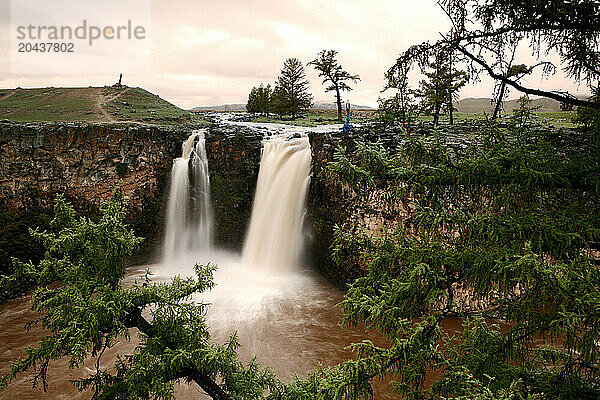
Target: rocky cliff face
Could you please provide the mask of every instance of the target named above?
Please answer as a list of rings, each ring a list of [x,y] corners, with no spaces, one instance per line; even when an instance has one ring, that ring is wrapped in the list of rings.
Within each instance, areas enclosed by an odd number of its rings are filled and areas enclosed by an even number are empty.
[[[8,210],[49,210],[57,193],[63,193],[81,211],[93,216],[102,201],[108,199],[118,182],[122,181],[129,209],[129,222],[138,234],[149,239],[144,252],[149,254],[159,243],[164,225],[164,211],[168,189],[168,178],[173,159],[180,156],[182,142],[190,134],[189,129],[172,129],[138,125],[108,125],[73,123],[20,123],[0,122],[0,203]],[[396,144],[393,134],[381,136],[368,131],[355,130],[350,137],[339,132],[309,133],[313,155],[313,173],[309,195],[307,226],[310,233],[309,253],[313,264],[334,282],[345,282],[352,274],[335,268],[329,256],[334,224],[342,225],[347,222],[364,227],[376,233],[402,219],[402,210],[387,203],[385,191],[373,192],[368,199],[358,198],[354,192],[330,177],[326,169],[327,163],[332,160],[336,145],[343,144],[351,150],[355,139],[372,141],[381,140],[390,148]],[[219,124],[212,124],[206,136],[206,145],[211,181],[212,200],[215,216],[215,244],[221,247],[240,249],[243,243],[247,225],[249,221],[260,163],[262,132],[248,127]]]
[[[185,132],[170,131],[152,126],[132,125],[103,125],[68,123],[33,123],[23,124],[3,122],[0,126],[0,198],[7,208],[48,207],[56,193],[63,193],[92,209],[109,198],[117,183],[122,181],[129,207],[134,212],[140,211],[148,197],[157,195],[161,190],[172,159],[178,154],[177,141],[185,136]]]
[[[257,131],[250,128],[218,124],[210,127],[206,139],[206,147],[211,183],[211,200],[214,211],[215,221],[215,244],[220,247],[224,247],[239,250],[243,244],[245,233],[250,217],[260,163],[262,135]]]
[[[334,226],[351,226],[374,235],[379,235],[403,222],[408,216],[408,211],[405,206],[393,201],[393,196],[384,188],[371,191],[366,197],[360,195],[331,175],[328,171],[327,164],[334,160],[334,154],[337,146],[344,146],[350,154],[355,150],[355,141],[368,142],[379,142],[386,148],[396,148],[398,137],[394,132],[376,133],[369,129],[355,128],[348,135],[341,132],[332,132],[324,134],[309,134],[313,157],[313,173],[308,201],[308,225],[311,230],[311,240],[309,244],[312,264],[331,281],[342,286],[366,271],[343,269],[333,263],[330,248],[334,235]]]
[[[162,200],[172,159],[180,155],[180,142],[189,135],[189,130],[140,125],[68,123],[22,123],[0,122],[0,203],[4,209],[19,212],[23,210],[46,212],[50,209],[56,194],[63,193],[80,211],[92,216],[96,213],[100,204],[109,198],[118,183],[122,183],[128,206],[128,216],[131,226],[142,236],[150,238],[146,246],[152,246],[152,239],[158,235],[162,226]]]

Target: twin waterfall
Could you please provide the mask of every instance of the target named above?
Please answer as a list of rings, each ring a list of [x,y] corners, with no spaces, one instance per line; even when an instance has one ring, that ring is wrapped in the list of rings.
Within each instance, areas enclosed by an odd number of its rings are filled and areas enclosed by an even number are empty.
[[[291,137],[275,136],[263,141],[263,146],[259,173],[250,223],[242,255],[242,262],[250,268],[263,270],[270,273],[291,272],[297,264],[302,245],[302,231],[307,191],[309,186],[311,169],[311,151],[308,137]]]
[[[208,250],[212,242],[212,225],[213,221],[210,198],[210,184],[207,157],[205,147],[205,131],[194,131],[182,145],[182,156],[174,160],[171,175],[171,182],[166,219],[166,225],[163,256],[165,260],[173,260],[183,253],[189,251]]]
[[[264,140],[257,184],[251,218],[242,255],[242,263],[252,270],[261,270],[269,274],[292,272],[296,266],[302,249],[302,233],[306,199],[310,180],[311,166],[311,152],[308,137],[297,135],[292,136],[278,135]],[[166,224],[166,231],[163,254],[165,262],[176,260],[183,253],[209,250],[212,243],[212,226],[213,222],[210,200],[210,184],[205,144],[204,131],[195,131],[182,145],[182,156],[174,160],[171,176],[171,184],[167,209]]]

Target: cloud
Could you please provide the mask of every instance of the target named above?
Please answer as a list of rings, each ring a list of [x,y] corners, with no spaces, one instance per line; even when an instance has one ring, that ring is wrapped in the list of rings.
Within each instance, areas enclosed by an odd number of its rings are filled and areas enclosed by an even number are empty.
[[[180,0],[174,1],[152,0],[151,47],[151,71],[126,71],[124,81],[131,86],[142,86],[183,107],[212,104],[245,102],[250,88],[255,85],[274,82],[286,57],[297,57],[305,64],[324,49],[338,49],[341,64],[350,72],[362,76],[352,92],[344,93],[345,97],[354,103],[375,105],[383,85],[383,74],[393,63],[400,52],[413,44],[435,39],[448,28],[447,19],[434,1],[396,0],[376,0],[369,2],[354,0],[296,0],[280,1],[258,0],[250,1],[228,0]],[[40,67],[41,75],[11,74],[6,50],[0,53],[0,84],[4,86],[96,85],[114,83],[120,71],[109,74],[82,74],[49,75]],[[464,97],[490,97],[493,86],[491,79],[485,77],[481,82],[465,87],[460,94]],[[312,68],[306,68],[312,91],[316,101],[332,101],[331,93],[325,93],[321,80]],[[571,82],[559,74],[540,84],[546,88],[575,88]],[[9,23],[8,18],[0,18],[0,48],[7,50]],[[0,0],[0,11],[7,10],[8,0]],[[118,10],[106,10],[112,14]]]

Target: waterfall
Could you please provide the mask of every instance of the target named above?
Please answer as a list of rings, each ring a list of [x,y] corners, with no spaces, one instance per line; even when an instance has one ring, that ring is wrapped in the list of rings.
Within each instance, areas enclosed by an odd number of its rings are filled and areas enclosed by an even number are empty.
[[[293,271],[297,264],[302,248],[303,220],[304,219],[306,198],[310,180],[311,166],[311,151],[308,137],[296,135],[289,137],[279,135],[264,140],[257,184],[251,218],[242,255],[242,262],[250,268],[276,273]]]
[[[171,183],[167,208],[166,227],[163,256],[165,260],[172,260],[183,252],[191,250],[205,250],[210,247],[212,240],[212,215],[210,201],[210,184],[208,166],[205,145],[205,131],[199,130],[192,133],[182,145],[182,156],[174,160],[171,175]]]

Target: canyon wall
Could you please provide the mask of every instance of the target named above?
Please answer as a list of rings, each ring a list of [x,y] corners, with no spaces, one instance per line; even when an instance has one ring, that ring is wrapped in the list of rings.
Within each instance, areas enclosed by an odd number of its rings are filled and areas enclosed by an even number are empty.
[[[26,212],[20,234],[26,238],[28,224],[47,224],[53,200],[57,193],[64,193],[79,211],[89,216],[95,215],[101,202],[107,200],[118,183],[122,183],[128,206],[128,222],[140,236],[146,237],[145,246],[140,253],[148,256],[155,255],[162,236],[168,181],[172,160],[180,155],[182,142],[191,133],[189,128],[169,128],[141,125],[117,125],[74,123],[22,123],[0,122],[0,203],[5,211],[13,214]],[[336,146],[343,144],[351,151],[355,140],[382,141],[388,148],[395,145],[395,134],[377,135],[367,130],[355,130],[349,136],[337,130],[327,133],[310,133],[313,161],[313,172],[308,200],[307,227],[307,260],[331,280],[340,284],[355,276],[357,271],[342,271],[333,264],[329,255],[334,226],[346,223],[362,227],[376,234],[402,220],[403,210],[389,204],[385,190],[372,192],[368,199],[362,198],[330,175],[326,167],[333,157]],[[212,123],[206,135],[206,145],[211,181],[211,193],[215,219],[215,242],[217,246],[239,250],[242,246],[251,211],[260,163],[262,131],[247,127]],[[5,263],[12,256],[29,255],[26,242],[4,253]],[[43,214],[43,218],[30,218],[30,212]],[[146,262],[152,259],[146,256],[135,261]],[[8,236],[7,245],[15,242]]]
[[[83,207],[93,209],[109,198],[118,182],[122,182],[129,208],[133,212],[139,212],[148,198],[159,194],[163,189],[165,178],[173,159],[180,151],[178,143],[190,133],[151,126],[135,125],[110,125],[67,123],[21,123],[1,122],[0,128],[0,200],[7,208],[39,207],[44,208],[50,206],[56,193],[64,193]]]
[[[189,135],[189,128],[170,128],[133,124],[43,123],[19,123],[3,121],[0,125],[0,202],[3,226],[0,239],[0,272],[6,269],[11,256],[29,255],[36,260],[36,245],[31,243],[32,252],[21,248],[26,241],[28,224],[47,224],[55,195],[62,192],[80,213],[90,216],[97,214],[99,205],[108,199],[117,185],[121,182],[127,204],[128,222],[139,235],[148,238],[139,253],[147,255],[159,239],[163,224],[162,219],[165,189],[172,161],[181,151],[181,141]]]

